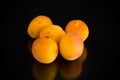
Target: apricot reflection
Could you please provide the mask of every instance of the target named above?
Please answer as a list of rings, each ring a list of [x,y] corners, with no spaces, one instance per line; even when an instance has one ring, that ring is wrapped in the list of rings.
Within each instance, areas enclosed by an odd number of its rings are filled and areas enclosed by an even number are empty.
[[[76,60],[72,61],[68,61],[59,56],[57,58],[53,63],[48,64],[44,64],[37,62],[36,61],[33,65],[33,69],[32,67],[33,71],[33,74],[36,80],[55,80],[56,77],[60,74],[63,79],[64,80],[75,80],[79,78],[82,72],[82,70],[83,64],[87,57],[87,49],[88,48],[84,47],[84,50],[82,55]],[[59,70],[59,74],[58,74],[58,70]]]
[[[84,48],[82,55],[77,59],[80,60],[82,62],[84,62],[86,60],[87,56],[87,49],[85,45]]]
[[[57,72],[57,68],[58,70],[56,63],[52,62],[54,63],[48,64],[44,64],[37,62],[36,61],[33,65],[33,74],[36,80],[54,80],[56,76]]]
[[[87,51],[85,46],[84,49],[82,56],[77,59],[78,60],[72,61],[61,60],[60,64],[59,71],[61,75],[64,80],[76,80],[79,76],[80,78],[80,76],[82,72],[82,67],[83,63],[85,60],[87,56]]]

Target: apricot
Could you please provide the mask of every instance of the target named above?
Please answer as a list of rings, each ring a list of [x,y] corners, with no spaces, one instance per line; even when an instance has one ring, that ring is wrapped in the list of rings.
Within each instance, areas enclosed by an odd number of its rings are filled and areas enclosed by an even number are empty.
[[[68,32],[70,33],[67,33],[61,38],[59,46],[60,50],[60,52],[61,56],[67,60],[74,60],[80,57],[82,54],[84,48],[84,44],[81,38],[78,34],[72,32]]]
[[[58,69],[58,67],[55,62],[48,64],[44,64],[37,62],[36,61],[33,65],[32,70],[33,70],[33,74],[36,80],[54,80],[56,77]]]
[[[30,37],[34,38],[38,38],[39,37],[39,33],[43,27],[45,27],[49,25],[53,24],[51,19],[50,18],[50,17],[43,15],[39,15],[37,16],[31,20],[28,26],[27,32],[30,36]]]
[[[79,60],[78,59],[70,62],[68,61],[62,61],[59,68],[60,74],[62,77],[63,78],[65,79],[63,80],[74,80],[78,79],[82,72],[82,65],[83,63]]]
[[[57,25],[50,25],[42,29],[40,33],[40,37],[47,37],[52,39],[56,41],[57,45],[58,44],[62,36],[65,35],[65,31],[63,30],[61,26]]]
[[[67,33],[68,32],[72,32],[76,33],[80,35],[83,41],[84,41],[88,38],[89,32],[89,30],[87,25],[83,20],[75,19],[77,20],[73,20],[69,21],[65,28],[65,32]]]
[[[46,64],[51,63],[57,58],[58,52],[58,46],[55,41],[49,38],[38,38],[33,42],[32,47],[32,52],[33,56],[38,62],[45,63]]]

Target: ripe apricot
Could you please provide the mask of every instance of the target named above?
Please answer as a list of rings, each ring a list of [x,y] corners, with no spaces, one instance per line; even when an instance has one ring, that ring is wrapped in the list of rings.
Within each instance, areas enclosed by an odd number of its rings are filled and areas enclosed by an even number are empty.
[[[39,37],[39,33],[43,27],[45,27],[49,25],[53,24],[51,19],[47,16],[43,15],[38,15],[40,16],[37,16],[31,20],[31,22],[29,24],[27,31],[29,35],[33,38],[38,38]]]
[[[53,62],[56,58],[58,54],[58,46],[55,41],[49,38],[38,38],[33,42],[32,47],[32,53],[34,58],[39,62],[47,64]]]
[[[65,32],[72,32],[76,33],[80,35],[83,41],[85,41],[87,38],[89,34],[89,31],[88,27],[84,21],[80,20],[76,19],[78,20],[73,20],[69,21],[65,28]]]
[[[63,57],[64,58],[67,60],[74,60],[81,56],[84,48],[84,44],[81,38],[78,34],[72,32],[68,32],[70,33],[67,33],[61,38],[59,46],[60,50],[60,53]]]
[[[56,41],[57,45],[58,44],[62,36],[65,35],[65,31],[63,30],[61,26],[57,25],[50,25],[42,29],[40,33],[40,37],[48,37]]]

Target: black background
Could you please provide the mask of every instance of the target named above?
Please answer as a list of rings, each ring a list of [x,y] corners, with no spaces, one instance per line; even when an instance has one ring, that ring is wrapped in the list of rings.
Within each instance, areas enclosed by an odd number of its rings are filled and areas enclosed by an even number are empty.
[[[93,1],[81,1],[83,0],[75,1],[76,0],[70,1],[63,1],[39,0],[33,0],[29,1],[14,1],[4,2],[3,8],[2,23],[2,31],[3,37],[1,37],[2,43],[1,41],[2,47],[2,68],[1,68],[3,72],[4,80],[7,78],[14,80],[35,80],[35,79],[32,72],[32,66],[35,61],[28,49],[28,43],[31,39],[27,33],[27,28],[29,23],[35,16],[40,15],[45,15],[49,16],[52,20],[54,24],[57,24],[63,27],[64,30],[65,26],[70,20],[75,19],[80,19],[86,22],[90,31],[89,36],[85,42],[85,46],[87,47],[88,53],[87,58],[84,64],[83,69],[82,75],[80,75],[79,79],[82,80],[107,80],[111,78],[116,79],[114,78],[118,78],[117,72],[118,70],[117,65],[119,61],[118,60],[119,55],[118,46],[118,40],[119,36],[117,35],[119,30],[118,31],[119,23],[118,25],[119,13],[119,5],[114,1],[115,2]],[[58,74],[56,78],[56,80],[62,80],[62,77]]]

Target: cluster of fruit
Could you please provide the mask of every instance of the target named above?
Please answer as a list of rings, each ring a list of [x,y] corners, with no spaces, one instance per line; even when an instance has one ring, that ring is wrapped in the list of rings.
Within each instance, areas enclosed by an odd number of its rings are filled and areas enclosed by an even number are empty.
[[[54,24],[53,25],[52,19],[51,21],[50,17],[44,15],[40,15],[38,16],[37,16],[33,19],[31,21],[28,26],[27,31],[27,32],[30,37],[35,39],[32,44],[32,54],[35,59],[39,62],[44,63],[46,64],[51,63],[57,58],[59,52],[64,59],[65,59],[70,61],[75,60],[81,56],[83,52],[84,46],[84,41],[88,38],[89,32],[88,26],[87,26],[85,22],[79,19],[72,20],[68,22],[68,23],[65,27],[65,29],[64,30],[61,26]]]

